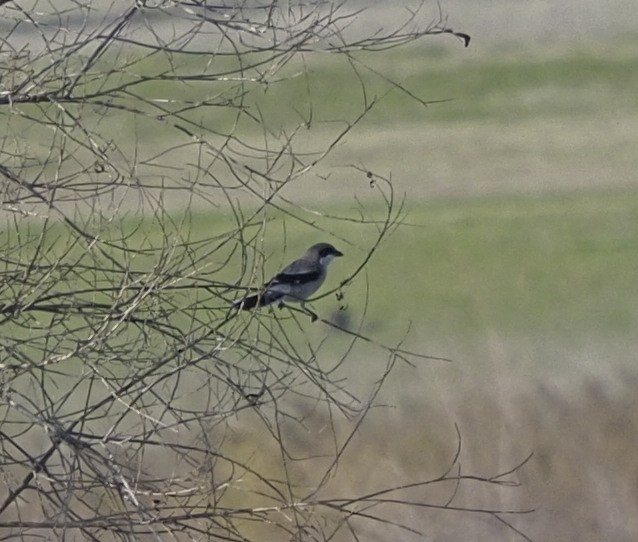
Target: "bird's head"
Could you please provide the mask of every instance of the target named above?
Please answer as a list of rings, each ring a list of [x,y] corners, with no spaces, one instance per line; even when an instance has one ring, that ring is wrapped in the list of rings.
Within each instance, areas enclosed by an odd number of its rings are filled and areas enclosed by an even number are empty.
[[[318,243],[309,248],[306,254],[307,257],[318,260],[321,265],[326,265],[330,263],[335,257],[340,257],[344,254],[338,250],[332,245],[328,243]]]

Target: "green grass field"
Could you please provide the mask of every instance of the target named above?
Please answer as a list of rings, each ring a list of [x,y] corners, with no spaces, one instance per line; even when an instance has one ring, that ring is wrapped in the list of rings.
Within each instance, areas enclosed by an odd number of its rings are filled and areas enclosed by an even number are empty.
[[[383,242],[368,266],[370,294],[370,325],[398,331],[405,322],[414,321],[417,328],[451,336],[483,334],[495,328],[514,334],[542,334],[558,337],[630,335],[638,324],[638,310],[634,302],[638,289],[634,274],[638,266],[638,192],[618,190],[532,197],[503,197],[445,200],[408,205],[399,227]],[[302,227],[293,220],[280,217],[269,222],[265,247],[267,258],[264,275],[275,273],[282,264],[302,253],[308,241],[331,236],[308,226]],[[316,224],[333,233],[346,256],[333,265],[329,285],[334,286],[359,265],[374,234],[372,226],[335,224],[324,218]],[[195,238],[212,231],[222,231],[231,224],[201,211],[193,217],[192,230]],[[360,277],[345,290],[349,307],[356,313],[365,294],[364,279]],[[336,302],[327,299],[317,304],[329,310]],[[283,255],[276,240],[286,238],[286,250]],[[389,312],[394,315],[391,324],[383,323],[383,315]],[[337,206],[331,210],[344,217],[350,212]],[[380,218],[381,213],[372,206],[370,213]]]
[[[368,102],[379,100],[370,113],[332,153],[318,171],[330,177],[312,198],[332,202],[351,198],[342,185],[350,173],[339,166],[354,163],[391,175],[398,191],[423,200],[455,197],[512,194],[541,194],[567,191],[636,186],[638,115],[638,98],[634,90],[638,84],[638,47],[634,35],[621,35],[605,41],[538,45],[532,49],[477,45],[466,50],[456,44],[440,47],[436,40],[379,55],[355,54],[357,72],[342,59],[328,55],[309,55],[304,62],[289,62],[276,75],[280,81],[267,85],[248,83],[242,87],[233,82],[194,82],[170,81],[136,86],[132,89],[147,100],[175,100],[161,106],[174,111],[194,100],[222,101],[247,92],[241,104],[247,114],[214,106],[182,114],[183,124],[194,122],[222,134],[234,134],[263,145],[265,135],[252,119],[261,116],[271,132],[268,136],[271,145],[286,138],[299,124],[310,123],[312,129],[299,131],[293,145],[298,152],[315,150],[362,112],[362,89],[359,78],[365,82]],[[134,120],[130,115],[112,110],[104,123],[99,108],[86,108],[81,112],[86,123],[98,122],[105,141],[113,141],[126,155],[136,151],[136,174],[145,179],[157,178],[159,166],[181,162],[184,176],[194,175],[200,149],[195,145],[174,145],[184,137],[160,120]],[[177,67],[156,57],[139,61],[132,54],[127,75],[101,79],[86,87],[87,92],[137,78],[134,74],[165,74],[176,68],[182,75],[201,73],[202,69],[191,57],[179,61]],[[10,115],[6,125],[14,134],[21,131],[33,147],[44,134],[26,127],[24,119]],[[298,183],[287,190],[287,197],[299,198],[308,193],[305,183]],[[425,107],[407,93],[426,101],[451,100]],[[25,105],[22,110],[39,116],[38,107]],[[214,145],[223,139],[207,134]],[[388,83],[388,79],[402,85],[403,90]],[[189,128],[196,134],[203,132],[192,124]],[[386,81],[368,69],[384,74]]]
[[[513,333],[534,333],[554,335],[596,335],[631,334],[638,323],[638,312],[633,301],[638,291],[634,274],[638,266],[638,194],[621,192],[534,198],[496,198],[459,202],[443,202],[418,206],[406,219],[413,224],[398,231],[384,247],[371,269],[375,286],[371,300],[385,312],[395,296],[400,299],[399,312],[422,324],[423,328],[456,335],[500,329]],[[403,278],[396,281],[397,270]],[[386,284],[394,284],[388,292]]]
[[[568,339],[583,336],[605,340],[631,336],[638,319],[634,273],[637,261],[638,169],[638,96],[638,42],[626,36],[609,42],[537,47],[531,53],[491,46],[476,50],[452,46],[425,45],[356,57],[357,74],[344,60],[324,55],[307,58],[308,73],[301,73],[302,64],[284,66],[280,82],[267,87],[252,86],[244,104],[251,115],[260,113],[275,135],[312,118],[313,130],[298,137],[297,149],[306,150],[334,134],[333,120],[353,118],[360,112],[362,96],[358,76],[365,80],[369,100],[383,95],[383,99],[319,168],[318,176],[299,179],[286,188],[283,195],[311,210],[298,212],[310,221],[318,220],[312,212],[356,216],[355,197],[368,201],[373,215],[376,207],[364,176],[347,166],[357,163],[391,176],[397,197],[407,196],[405,223],[382,246],[368,268],[370,287],[369,328],[391,335],[400,332],[410,321],[418,333],[428,330],[440,337],[478,336],[494,330],[517,336],[542,335]],[[272,258],[265,275],[323,235],[271,210],[263,241]],[[175,131],[158,129],[154,122],[131,124],[126,115],[110,115],[102,133],[116,138],[121,149],[134,146],[140,162],[169,146]],[[345,239],[348,256],[334,271],[335,282],[362,259],[374,229],[346,222],[319,221],[327,231]],[[147,98],[163,98],[178,93],[180,100],[204,100],[231,86],[167,81],[156,86],[142,85],[137,90]],[[197,198],[188,203],[193,213],[190,235],[227,229],[223,208],[212,212],[205,201]],[[169,73],[171,66],[154,58],[138,62],[132,56],[130,73],[144,74]],[[209,108],[197,122],[230,132],[233,113],[220,115],[220,108]],[[197,159],[190,146],[161,153],[159,163],[179,157],[186,178]],[[356,316],[364,286],[356,282],[346,291],[349,310]],[[245,117],[234,129],[257,142],[262,137]],[[169,209],[181,212],[185,200],[178,195],[164,200]],[[179,73],[195,73],[198,67],[190,57],[178,66]],[[158,168],[139,165],[139,177],[152,179]],[[125,225],[133,213],[125,197],[121,215]],[[452,100],[424,107],[406,92],[425,100]],[[277,247],[282,234],[287,236],[288,253],[281,255]],[[373,73],[368,67],[403,85],[404,91]],[[23,120],[12,116],[7,127],[15,130]],[[153,243],[153,225],[143,225]],[[381,315],[394,314],[389,325]],[[251,210],[250,198],[243,207]]]

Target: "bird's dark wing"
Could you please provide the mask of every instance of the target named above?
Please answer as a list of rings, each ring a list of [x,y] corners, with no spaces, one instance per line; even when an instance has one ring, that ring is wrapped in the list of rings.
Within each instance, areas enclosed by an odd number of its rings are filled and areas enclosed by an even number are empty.
[[[235,308],[240,308],[243,310],[250,310],[256,307],[260,307],[268,305],[277,301],[284,297],[284,293],[266,291],[261,293],[252,295],[232,302]]]
[[[267,286],[275,284],[302,284],[317,280],[322,276],[322,267],[317,263],[312,263],[305,260],[296,260],[286,267],[269,282]]]

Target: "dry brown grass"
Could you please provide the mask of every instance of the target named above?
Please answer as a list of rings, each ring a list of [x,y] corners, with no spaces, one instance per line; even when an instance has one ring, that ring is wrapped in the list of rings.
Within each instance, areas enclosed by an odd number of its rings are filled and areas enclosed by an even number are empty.
[[[515,526],[535,541],[634,541],[638,528],[635,510],[638,503],[638,458],[633,445],[638,441],[638,400],[635,393],[638,377],[633,371],[615,374],[615,386],[604,384],[598,377],[573,379],[570,392],[547,381],[534,383],[527,389],[516,393],[500,392],[497,384],[492,394],[486,390],[463,393],[440,390],[440,396],[405,397],[397,409],[377,413],[359,436],[356,444],[342,463],[341,477],[332,484],[332,494],[347,495],[435,477],[447,469],[454,454],[456,437],[453,424],[458,423],[462,438],[462,451],[459,463],[463,472],[490,476],[514,466],[533,451],[533,457],[516,476],[522,486],[488,491],[478,485],[467,485],[459,491],[457,504],[525,510],[536,509],[533,513],[507,517]],[[523,540],[515,533],[506,534],[496,520],[479,516],[472,517],[433,509],[398,508],[381,514],[400,523],[407,523],[425,533],[427,540]],[[423,540],[387,526],[361,524],[366,540],[403,540]],[[439,505],[454,493],[454,485],[416,489],[407,495]],[[312,439],[306,435],[303,440],[310,452]]]

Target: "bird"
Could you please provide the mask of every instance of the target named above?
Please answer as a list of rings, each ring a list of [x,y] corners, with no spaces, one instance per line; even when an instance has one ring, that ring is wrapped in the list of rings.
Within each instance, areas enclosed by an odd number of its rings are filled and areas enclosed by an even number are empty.
[[[327,273],[327,267],[334,258],[344,255],[332,245],[328,243],[323,242],[312,245],[301,258],[294,261],[285,267],[269,281],[264,284],[258,293],[244,297],[233,302],[233,307],[244,311],[273,304],[278,302],[280,306],[286,301],[296,302],[303,304],[312,294],[318,290],[325,280]]]

